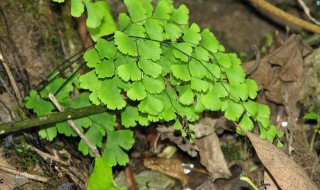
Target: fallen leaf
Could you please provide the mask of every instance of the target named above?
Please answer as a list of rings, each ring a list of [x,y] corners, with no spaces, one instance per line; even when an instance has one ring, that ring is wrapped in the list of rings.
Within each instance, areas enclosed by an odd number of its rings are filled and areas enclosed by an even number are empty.
[[[186,186],[188,184],[189,180],[189,176],[184,173],[184,168],[181,164],[181,162],[179,159],[175,159],[157,158],[147,158],[145,159],[144,160],[144,166],[148,168],[161,173],[177,179],[181,181],[182,186]]]
[[[268,170],[282,190],[317,190],[318,188],[315,183],[311,180],[303,168],[301,167],[284,153],[268,141],[267,140],[263,140],[258,137],[254,134],[246,131],[242,128],[241,128],[246,134],[250,140],[258,156],[263,164]]]
[[[172,127],[174,126],[165,127],[167,126],[159,126],[157,129],[158,131],[161,135],[161,140],[168,139],[172,142],[176,144],[179,148],[185,152],[187,152],[190,156],[194,157],[197,156],[198,152],[197,153],[198,147],[194,144],[192,144],[187,140],[181,137],[181,135],[176,135],[175,131],[177,131]]]
[[[269,171],[264,171],[264,184],[266,189],[264,190],[280,190],[277,185],[268,172]]]
[[[254,73],[250,75],[257,83],[260,88],[263,88],[266,93],[266,98],[271,101],[277,104],[284,104],[283,92],[287,90],[286,85],[289,82],[294,82],[302,76],[303,70],[303,56],[307,55],[312,50],[309,46],[304,43],[299,35],[291,35],[282,45],[266,56],[260,60],[260,64]],[[253,61],[246,64],[242,64],[245,70],[249,70],[254,64]]]
[[[206,136],[199,139],[195,139],[195,143],[198,147],[199,148],[200,160],[201,164],[205,166],[206,168],[210,173],[210,175],[213,181],[219,178],[227,178],[231,177],[231,173],[227,166],[223,153],[221,150],[220,144],[218,136],[214,133],[210,135]]]

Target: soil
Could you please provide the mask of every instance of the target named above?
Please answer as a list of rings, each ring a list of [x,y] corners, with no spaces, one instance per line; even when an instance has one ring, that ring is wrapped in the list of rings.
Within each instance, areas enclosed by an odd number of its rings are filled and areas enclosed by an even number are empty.
[[[69,3],[59,5],[45,1],[35,1],[23,0],[19,1],[1,0],[0,5],[6,16],[0,15],[0,42],[2,47],[1,51],[6,53],[14,77],[17,81],[17,87],[21,93],[21,97],[27,95],[30,89],[35,87],[47,77],[49,73],[67,58],[84,48],[83,42],[77,32],[77,22],[70,18]],[[211,30],[228,52],[236,52],[244,62],[254,59],[254,53],[251,45],[257,45],[260,49],[265,48],[265,39],[278,31],[280,38],[287,39],[289,32],[302,33],[301,29],[294,27],[288,29],[289,25],[272,17],[268,17],[266,13],[251,5],[248,1],[238,0],[176,0],[175,5],[186,4],[190,10],[190,21],[198,24],[202,29],[207,28]],[[233,167],[241,165],[242,171],[247,172],[248,176],[255,177],[254,182],[262,185],[262,166],[249,143],[234,133],[231,125],[227,124],[219,135],[222,149],[228,162],[233,163]],[[54,178],[50,185],[31,181],[20,189],[55,189],[62,184],[73,181],[63,177],[63,171],[59,171],[54,165],[43,167],[49,164],[44,160],[34,158],[29,150],[11,144],[6,154],[9,163],[19,169],[40,175]],[[89,158],[84,158],[75,151],[77,147],[73,141],[62,137],[51,144],[40,139],[33,130],[30,130],[32,138],[28,137],[27,141],[32,141],[32,144],[45,150],[46,145],[51,148],[56,145],[67,146],[69,153],[75,155],[77,164],[84,167],[83,173],[88,172],[91,163]],[[153,128],[141,134],[136,143],[144,148],[136,146],[131,155],[134,161],[141,153],[141,149],[148,149],[144,139],[151,138],[154,142]],[[303,17],[303,12],[298,8],[297,4],[286,0],[272,0],[271,3],[295,15]],[[299,116],[308,110],[308,106],[319,104],[316,90],[317,82],[307,90],[310,94],[307,103],[299,102],[301,111]],[[112,0],[108,1],[115,19],[120,11],[124,11],[123,1]],[[224,188],[228,184],[237,184],[237,180],[231,178],[230,180],[216,182]],[[5,74],[5,69],[0,66],[0,77],[5,79],[5,84],[11,84]],[[181,151],[176,157],[183,158],[187,161],[196,161]],[[13,135],[19,137],[14,143],[19,144],[27,140],[22,140],[21,132]],[[8,92],[6,86],[0,84],[0,96]],[[279,113],[279,109],[286,107],[273,104],[273,108]],[[231,162],[240,159],[246,159],[245,164]],[[142,170],[141,158],[140,161],[134,171]],[[230,171],[235,175],[240,175],[239,168]],[[25,157],[29,158],[27,165],[22,168]],[[305,1],[308,6],[312,7],[312,1]],[[9,94],[14,94],[13,89],[9,87]],[[22,149],[23,153],[14,153],[18,149]],[[229,147],[239,147],[237,152]],[[250,172],[251,167],[256,167],[255,172]],[[9,34],[7,33],[6,20],[9,27]],[[8,121],[1,116],[0,121]],[[305,130],[310,133],[310,125]],[[164,141],[162,146],[166,146],[168,142]],[[238,185],[234,185],[231,189],[236,189]],[[28,118],[33,116],[27,113]],[[240,141],[233,142],[234,138]],[[199,166],[201,161],[196,160]],[[0,116],[5,111],[1,110]],[[311,139],[306,138],[306,142]],[[269,53],[265,50],[264,54]],[[136,133],[140,134],[139,129]]]

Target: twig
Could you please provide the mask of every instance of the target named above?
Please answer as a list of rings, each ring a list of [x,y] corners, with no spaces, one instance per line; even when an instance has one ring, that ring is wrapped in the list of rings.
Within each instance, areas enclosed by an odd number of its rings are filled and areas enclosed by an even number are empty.
[[[126,178],[127,188],[130,190],[137,190],[137,189],[134,178],[133,172],[130,166],[128,164],[125,169],[125,174]]]
[[[95,157],[100,157],[100,154],[98,150],[86,137],[78,128],[73,121],[74,120],[69,119],[67,122],[72,128],[81,139],[86,143],[93,153],[94,153]],[[50,93],[49,96],[50,99],[60,112],[64,112],[64,110],[57,100],[54,95]]]
[[[288,22],[312,32],[319,33],[320,35],[320,27],[318,26],[301,19],[293,16],[274,6],[270,4],[264,0],[248,0],[252,3],[258,6],[264,10]]]
[[[0,124],[0,135],[6,134],[18,131],[25,130],[29,128],[40,126],[42,125],[55,123],[65,121],[71,119],[75,119],[84,117],[104,112],[108,111],[107,107],[105,106],[101,106],[91,105],[91,106],[75,109],[66,110],[65,112],[61,112],[55,113],[48,115],[40,116],[36,118],[32,118],[19,121],[14,121],[3,123]]]
[[[55,156],[53,156],[40,150],[35,147],[31,145],[29,145],[29,149],[38,153],[43,159],[48,160],[48,159],[55,162],[66,166],[70,166],[70,161],[69,158],[67,162],[63,161],[59,158]]]
[[[311,16],[309,8],[306,6],[303,0],[297,0],[300,5],[302,8],[304,12],[311,21],[318,25],[320,25],[320,22],[319,22],[314,18]]]
[[[48,178],[44,177],[31,174],[27,173],[28,172],[23,172],[19,171],[6,167],[2,165],[0,165],[0,169],[1,171],[15,175],[24,177],[30,179],[37,181],[44,182],[44,183],[48,181]]]
[[[22,103],[22,98],[20,92],[18,88],[15,80],[10,69],[4,59],[2,53],[0,53],[0,60],[9,78],[9,80],[13,88],[16,95],[17,100],[18,98],[19,104],[20,106]]]

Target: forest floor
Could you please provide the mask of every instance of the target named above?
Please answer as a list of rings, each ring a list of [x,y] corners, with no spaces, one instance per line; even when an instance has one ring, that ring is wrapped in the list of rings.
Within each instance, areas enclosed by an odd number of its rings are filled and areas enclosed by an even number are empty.
[[[320,139],[317,135],[312,152],[308,149],[316,124],[303,121],[303,116],[310,111],[320,114],[319,82],[320,78],[319,43],[319,35],[314,35],[279,19],[242,0],[175,0],[175,5],[186,4],[190,10],[190,21],[198,24],[202,29],[209,28],[228,52],[235,52],[244,62],[243,66],[246,71],[253,65],[255,57],[252,45],[256,45],[260,49],[261,57],[259,68],[248,77],[257,81],[260,90],[257,101],[268,105],[271,109],[271,120],[277,128],[285,133],[281,141],[285,146],[280,150],[292,158],[294,162],[306,170],[312,181],[320,187],[320,167],[318,157],[320,149]],[[126,186],[125,176],[132,172],[140,189],[146,186],[151,189],[183,189],[181,183],[187,182],[189,189],[218,189],[228,190],[253,189],[248,183],[239,180],[240,175],[248,176],[260,189],[278,189],[269,176],[281,175],[282,170],[273,174],[260,157],[275,157],[272,152],[262,153],[254,148],[247,137],[240,136],[236,133],[234,124],[226,121],[219,113],[206,113],[199,123],[213,128],[213,133],[191,145],[170,131],[161,131],[161,126],[155,124],[147,128],[141,126],[134,129],[136,142],[130,153],[130,162],[128,167],[117,167],[115,171],[117,184]],[[0,6],[6,16],[0,15],[0,53],[12,61],[10,67],[23,97],[46,77],[57,65],[84,48],[84,43],[79,36],[77,27],[80,22],[72,19],[68,13],[69,4],[59,5],[42,1],[16,1],[2,0]],[[51,143],[38,137],[36,128],[22,132],[1,136],[2,142],[0,164],[50,179],[48,183],[37,182],[37,180],[27,180],[23,177],[11,177],[19,175],[8,174],[0,169],[0,177],[4,181],[0,185],[0,189],[55,189],[70,186],[69,189],[81,189],[72,184],[82,183],[72,177],[70,168],[53,162],[52,158],[58,155],[61,157],[71,155],[72,159],[71,165],[78,173],[72,176],[87,178],[92,168],[92,159],[82,155],[77,150],[77,140],[60,136]],[[13,91],[11,86],[7,87],[2,84],[10,84],[5,68],[0,64],[0,76],[5,82],[0,84],[0,101],[9,108],[21,106],[7,91]],[[305,14],[296,1],[270,0],[272,4],[295,16],[306,19]],[[109,0],[111,10],[116,19],[120,11],[126,11],[122,1]],[[196,170],[188,174],[182,174],[177,168],[181,163],[194,164]],[[6,122],[11,120],[7,110],[0,105],[0,122]],[[304,1],[314,15],[320,10],[313,1]],[[157,155],[157,166],[150,164],[151,155]],[[159,171],[159,165],[171,172],[160,174],[151,170]],[[29,144],[48,155],[41,154],[34,149],[30,151]],[[166,176],[178,176],[176,181]],[[27,117],[35,117],[30,113],[26,112]],[[147,176],[158,179],[146,180]],[[63,149],[67,152],[60,153]]]

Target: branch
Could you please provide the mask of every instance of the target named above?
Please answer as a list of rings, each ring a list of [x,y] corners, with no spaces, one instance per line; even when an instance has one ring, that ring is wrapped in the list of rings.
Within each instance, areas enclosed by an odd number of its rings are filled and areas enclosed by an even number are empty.
[[[301,19],[289,14],[282,10],[270,4],[264,0],[248,0],[252,3],[256,5],[269,13],[274,15],[288,22],[305,29],[310,31],[316,33],[320,34],[320,27],[318,26]]]
[[[65,121],[71,119],[75,119],[84,117],[104,112],[108,111],[107,107],[105,106],[97,106],[93,105],[87,107],[70,110],[66,110],[65,112],[54,113],[49,115],[41,116],[38,117],[25,120],[18,121],[14,121],[0,124],[0,134],[5,134],[9,133],[23,130],[48,124],[50,124]]]

